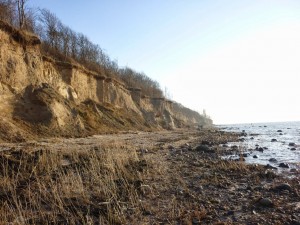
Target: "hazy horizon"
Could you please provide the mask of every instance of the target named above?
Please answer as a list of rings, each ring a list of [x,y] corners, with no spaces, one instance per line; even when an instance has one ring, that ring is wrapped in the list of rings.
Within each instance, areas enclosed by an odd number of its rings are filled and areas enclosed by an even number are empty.
[[[257,122],[250,122],[234,123],[225,123],[215,124],[214,122],[214,125],[221,126],[239,125],[251,124],[256,125],[254,124],[259,125],[257,124],[262,125],[271,124],[275,123],[273,124],[282,123],[300,123],[300,121],[259,121]]]
[[[198,1],[194,0],[186,2],[175,0],[143,2],[135,0],[119,1],[92,1],[84,4],[80,1],[36,0],[29,0],[29,6],[47,8],[71,28],[86,35],[95,43],[99,44],[108,54],[113,59],[117,59],[119,66],[128,66],[138,71],[143,72],[160,83],[163,91],[167,86],[168,97],[196,111],[202,112],[204,108],[209,116],[214,120],[214,124],[227,124],[286,121],[300,121],[300,107],[297,102],[300,91],[298,87],[300,68],[299,60],[300,56],[300,2],[293,0],[278,0],[270,1],[264,0]]]

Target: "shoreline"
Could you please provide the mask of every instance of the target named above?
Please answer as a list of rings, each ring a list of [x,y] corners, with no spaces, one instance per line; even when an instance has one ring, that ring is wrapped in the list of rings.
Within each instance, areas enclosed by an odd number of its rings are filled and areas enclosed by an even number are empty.
[[[27,223],[36,224],[47,221],[51,217],[53,224],[71,222],[70,216],[81,224],[95,224],[99,223],[106,224],[295,224],[299,224],[300,218],[300,198],[299,193],[300,187],[299,178],[290,179],[282,176],[263,166],[257,165],[249,165],[241,161],[231,161],[219,159],[226,150],[222,145],[240,139],[239,134],[235,133],[224,132],[217,129],[191,130],[180,129],[172,131],[146,132],[137,132],[109,135],[98,135],[86,138],[72,139],[46,139],[41,142],[35,142],[23,143],[15,146],[8,144],[7,150],[1,152],[1,164],[10,166],[10,169],[20,168],[18,177],[10,175],[11,183],[18,184],[22,181],[22,185],[16,185],[18,193],[13,193],[11,189],[1,188],[1,202],[3,207],[7,204],[11,204],[7,210],[6,220],[0,222],[13,222],[21,218],[8,209],[23,210],[22,219]],[[37,200],[26,201],[29,190],[32,196],[37,196]],[[47,186],[46,181],[50,185],[46,194],[42,189],[33,188]],[[8,197],[14,197],[19,199],[19,204],[9,201]],[[39,203],[38,199],[45,199],[46,205]],[[24,209],[26,204],[31,206],[29,212]],[[59,208],[53,203],[62,201]],[[59,183],[59,193],[55,193],[56,188]],[[28,165],[23,168],[24,159]],[[6,176],[3,170],[2,177]],[[30,170],[32,175],[27,175]],[[50,197],[55,200],[50,201]]]
[[[282,174],[292,177],[299,176],[300,168],[299,139],[299,122],[276,122],[272,123],[268,123],[246,124],[234,125],[231,127],[219,127],[223,130],[233,132],[243,132],[243,136],[241,139],[242,143],[233,143],[229,144],[228,149],[234,145],[238,145],[238,149],[237,153],[233,152],[234,153],[227,158],[239,159],[242,154],[247,164],[258,164],[267,166],[267,165]]]

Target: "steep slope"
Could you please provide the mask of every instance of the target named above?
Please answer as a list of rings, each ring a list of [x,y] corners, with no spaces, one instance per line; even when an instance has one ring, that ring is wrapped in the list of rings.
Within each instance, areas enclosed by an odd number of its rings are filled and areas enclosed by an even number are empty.
[[[106,74],[99,74],[88,70],[76,63],[58,61],[46,56],[42,55],[40,48],[40,40],[34,35],[16,29],[0,21],[0,129],[1,133],[0,140],[20,141],[37,137],[46,136],[83,136],[97,133],[112,132],[123,130],[149,130],[167,128],[174,128],[189,125],[211,123],[197,113],[163,98],[151,98],[141,95],[141,90],[134,88],[127,88],[122,82],[106,77]]]

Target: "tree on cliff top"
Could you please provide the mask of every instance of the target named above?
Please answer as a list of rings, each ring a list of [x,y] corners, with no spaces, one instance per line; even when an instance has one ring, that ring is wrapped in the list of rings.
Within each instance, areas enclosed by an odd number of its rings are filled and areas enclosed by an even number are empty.
[[[19,28],[22,29],[23,29],[25,21],[25,7],[27,0],[18,0],[16,1],[17,5],[18,16],[19,24]]]
[[[43,53],[61,61],[76,61],[84,66],[88,69],[92,70],[100,74],[115,78],[124,82],[127,86],[132,87],[141,88],[143,94],[153,97],[163,97],[163,93],[158,83],[147,76],[143,73],[137,72],[130,68],[120,68],[116,60],[112,60],[104,50],[98,45],[90,41],[88,37],[81,33],[77,33],[62,23],[58,17],[53,13],[46,9],[35,10],[31,10],[26,7],[27,0],[0,0],[0,19],[20,28],[36,33],[42,39],[42,49]]]

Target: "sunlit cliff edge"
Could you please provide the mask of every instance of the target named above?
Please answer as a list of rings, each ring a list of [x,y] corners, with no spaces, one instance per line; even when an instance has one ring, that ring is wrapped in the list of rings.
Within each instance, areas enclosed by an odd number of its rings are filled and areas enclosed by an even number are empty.
[[[163,98],[154,98],[143,95],[140,89],[135,87],[128,87],[120,81],[106,76],[105,71],[101,74],[88,70],[78,63],[59,61],[42,54],[40,39],[34,35],[17,29],[0,20],[0,141],[20,141],[34,139],[38,137],[52,137],[56,136],[71,137],[78,137],[102,133],[133,130],[140,130],[175,129],[181,127],[187,127],[208,126],[212,124],[212,120],[173,101]]]

